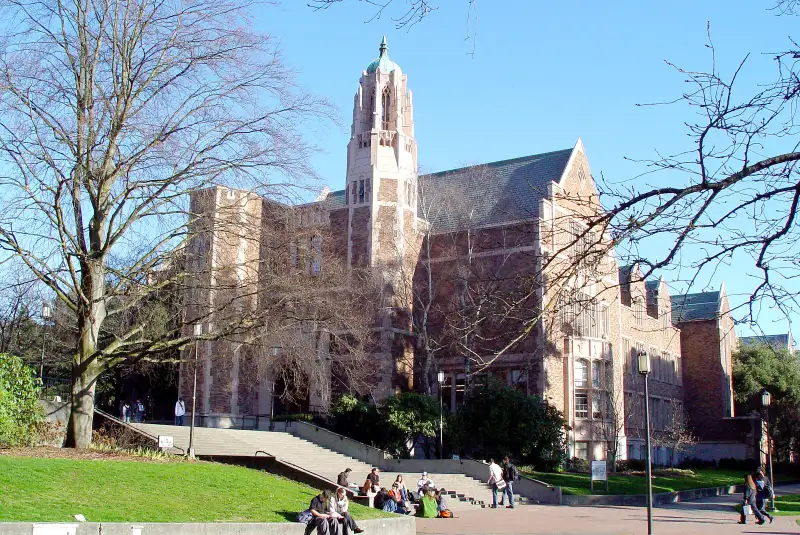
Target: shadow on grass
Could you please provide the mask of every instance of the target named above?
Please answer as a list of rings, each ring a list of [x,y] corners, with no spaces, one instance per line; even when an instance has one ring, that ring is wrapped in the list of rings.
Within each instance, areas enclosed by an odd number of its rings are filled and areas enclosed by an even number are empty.
[[[276,514],[282,516],[285,520],[287,522],[297,522],[298,512],[296,511],[275,511]]]

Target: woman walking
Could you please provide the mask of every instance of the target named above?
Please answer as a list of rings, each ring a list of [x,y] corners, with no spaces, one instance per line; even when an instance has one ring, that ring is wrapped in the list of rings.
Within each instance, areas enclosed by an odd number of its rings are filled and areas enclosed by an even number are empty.
[[[757,519],[756,524],[761,525],[765,523],[765,519],[761,512],[756,505],[756,485],[751,474],[747,474],[745,477],[745,486],[743,496],[742,509],[740,515],[740,519],[739,524],[746,524],[746,520],[748,512],[745,510],[750,509]]]

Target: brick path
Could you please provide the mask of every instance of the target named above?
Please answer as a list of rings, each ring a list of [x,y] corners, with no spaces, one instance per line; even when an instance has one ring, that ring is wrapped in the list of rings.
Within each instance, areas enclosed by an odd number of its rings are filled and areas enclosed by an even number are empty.
[[[514,510],[506,509],[478,509],[459,511],[455,519],[417,519],[417,533],[424,534],[461,535],[495,534],[642,535],[647,534],[646,509],[630,507],[569,507],[547,506],[521,506]],[[653,531],[655,535],[686,535],[743,534],[757,533],[767,535],[800,533],[800,528],[795,521],[796,517],[776,517],[772,524],[756,525],[753,517],[748,517],[748,525],[738,525],[738,515],[730,506],[740,502],[740,495],[732,496],[723,496],[659,507],[654,510],[654,526]],[[778,493],[800,493],[800,486],[778,488]]]

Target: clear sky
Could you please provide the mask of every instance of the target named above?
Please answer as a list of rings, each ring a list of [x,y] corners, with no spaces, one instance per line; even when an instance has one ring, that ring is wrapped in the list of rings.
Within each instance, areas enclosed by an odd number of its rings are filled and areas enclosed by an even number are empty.
[[[431,0],[440,8],[412,28],[396,29],[391,17],[400,15],[404,0],[378,20],[369,21],[376,9],[365,1],[349,0],[318,12],[310,8],[307,0],[284,0],[277,6],[261,6],[254,22],[257,29],[278,38],[286,60],[297,72],[299,85],[332,101],[339,124],[324,124],[309,134],[324,151],[313,160],[329,188],[343,189],[353,98],[362,70],[376,57],[382,35],[387,35],[390,57],[402,67],[414,96],[416,136],[423,173],[572,147],[579,137],[583,140],[595,178],[619,181],[635,176],[642,166],[624,159],[655,158],[655,152],[672,153],[691,148],[684,124],[691,112],[684,105],[639,107],[635,104],[674,100],[685,90],[684,77],[666,64],[666,60],[688,70],[710,70],[707,23],[717,52],[717,67],[727,74],[749,53],[742,81],[750,86],[772,78],[775,69],[770,53],[786,50],[796,17],[777,17],[773,0],[748,2],[736,0],[649,2],[542,2],[534,0],[477,0],[477,35],[474,17],[468,23],[467,0]],[[724,280],[733,304],[739,304],[755,285],[748,272],[741,267],[719,269],[710,285],[716,288]],[[787,332],[787,320],[769,308],[759,315],[760,327],[766,333]],[[703,281],[691,289],[700,292],[708,281]],[[749,328],[742,326],[739,334],[748,334]],[[477,40],[466,39],[469,31]]]

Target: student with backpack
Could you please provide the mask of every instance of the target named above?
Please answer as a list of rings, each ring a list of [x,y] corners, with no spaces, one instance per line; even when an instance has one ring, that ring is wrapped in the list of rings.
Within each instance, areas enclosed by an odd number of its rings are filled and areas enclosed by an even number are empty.
[[[513,486],[514,482],[519,480],[519,473],[517,467],[511,463],[509,457],[507,456],[503,458],[502,473],[502,477],[506,484],[501,499],[500,505],[502,507],[507,495],[509,504],[506,508],[515,508],[515,503],[514,499]]]

